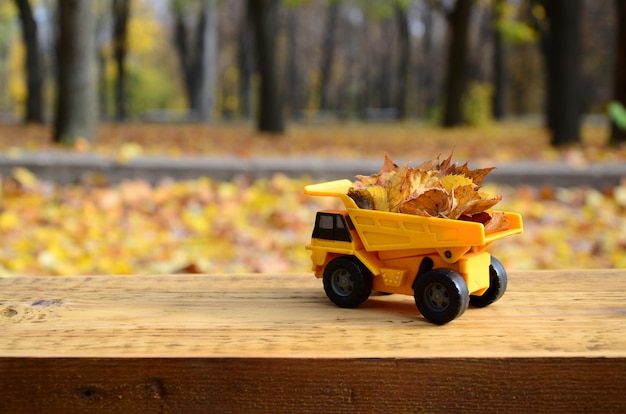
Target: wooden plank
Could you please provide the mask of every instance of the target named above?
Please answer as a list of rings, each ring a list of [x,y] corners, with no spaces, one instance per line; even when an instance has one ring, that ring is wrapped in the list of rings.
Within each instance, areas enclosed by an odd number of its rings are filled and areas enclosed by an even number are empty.
[[[165,359],[138,358],[124,359],[27,359],[0,359],[0,409],[6,413],[70,413],[74,412],[141,413],[169,412],[176,413],[328,413],[475,412],[624,413],[626,409],[624,393],[626,364],[624,359],[569,358],[560,357],[528,359],[377,359],[371,360],[349,359],[184,359],[179,358]]]
[[[18,278],[0,279],[0,412],[38,412],[44,407],[50,412],[106,410],[113,412],[194,412],[297,411],[370,412],[482,410],[499,411],[520,408],[539,413],[554,407],[570,412],[626,412],[626,285],[626,270],[511,272],[508,291],[501,301],[486,309],[471,309],[449,325],[435,326],[421,318],[410,296],[372,296],[361,308],[349,310],[337,308],[326,299],[320,281],[309,274],[285,275],[186,275],[119,277]]]
[[[578,356],[585,357],[626,357],[626,272],[622,270],[606,271],[517,272],[510,275],[509,289],[501,301],[485,309],[470,309],[458,319],[445,326],[433,326],[421,317],[411,296],[373,296],[358,309],[340,309],[326,298],[320,281],[309,274],[291,275],[192,275],[179,276],[30,278],[0,279],[0,328],[5,334],[0,340],[0,356],[91,357],[274,357],[381,358]]]

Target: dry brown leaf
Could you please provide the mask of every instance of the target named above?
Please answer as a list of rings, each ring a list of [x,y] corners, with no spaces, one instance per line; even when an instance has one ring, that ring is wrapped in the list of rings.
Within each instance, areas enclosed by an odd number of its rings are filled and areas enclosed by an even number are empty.
[[[501,196],[497,196],[492,198],[487,199],[483,198],[480,198],[468,204],[467,208],[462,213],[468,215],[473,215],[490,209],[497,204],[501,200]]]
[[[474,222],[478,222],[479,223],[484,224],[491,220],[491,216],[489,213],[485,212],[481,212],[473,215],[472,216],[462,215],[459,218],[459,220]]]
[[[461,186],[454,189],[453,196],[458,202],[458,204],[455,209],[450,215],[449,218],[455,219],[463,215],[470,216],[488,210],[501,200],[501,196],[491,197],[478,192],[472,185],[464,185],[466,186]]]
[[[453,153],[451,153],[448,157],[448,158],[439,163],[437,167],[437,170],[439,170],[441,174],[439,175],[444,175],[449,174],[449,170],[455,166],[456,165],[451,163]],[[439,157],[437,157],[438,161]]]
[[[416,169],[424,171],[439,171],[439,157],[436,158],[436,159],[425,161],[423,163],[416,167]]]
[[[455,187],[450,195],[457,201],[454,209],[450,211],[448,218],[457,219],[462,215],[470,216],[474,214],[469,212],[469,211],[474,204],[481,200],[479,193],[475,190],[471,184]]]
[[[487,233],[508,230],[510,226],[508,218],[504,213],[500,212],[496,212],[491,215],[491,219],[484,224],[486,234]]]
[[[386,153],[383,165],[379,173],[381,175],[390,172],[397,172],[400,168],[397,164],[396,165]]]
[[[451,205],[451,200],[446,190],[442,188],[432,188],[425,191],[416,197],[403,203],[399,210],[401,212],[407,214],[413,214],[434,217],[447,217],[447,215]]]
[[[378,175],[365,176],[361,175],[356,175],[357,180],[354,184],[355,187],[362,187],[376,184],[378,180]]]

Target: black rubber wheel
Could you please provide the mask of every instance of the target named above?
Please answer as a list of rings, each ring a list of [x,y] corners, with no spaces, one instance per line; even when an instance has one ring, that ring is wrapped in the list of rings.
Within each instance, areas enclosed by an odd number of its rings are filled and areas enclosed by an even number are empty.
[[[324,290],[331,301],[337,305],[344,308],[352,308],[357,306],[369,298],[372,290],[372,276],[368,269],[363,265],[355,257],[350,256],[336,258],[329,262],[324,271],[323,278]]]
[[[462,315],[467,308],[469,303],[469,295],[467,285],[461,275],[451,269],[445,268],[438,268],[426,272],[418,276],[414,285],[414,296],[417,307],[423,316],[429,321],[435,324],[442,325],[451,321]]]
[[[508,280],[507,274],[505,269],[501,262],[496,258],[492,256],[491,259],[491,263],[489,268],[490,278],[490,285],[483,295],[480,296],[470,295],[470,305],[474,307],[481,308],[488,306],[501,298],[504,294],[507,288]]]

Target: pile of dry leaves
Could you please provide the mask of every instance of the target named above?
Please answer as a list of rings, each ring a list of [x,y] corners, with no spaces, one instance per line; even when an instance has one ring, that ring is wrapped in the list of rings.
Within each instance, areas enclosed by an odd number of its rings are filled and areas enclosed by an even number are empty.
[[[353,188],[349,191],[349,195],[360,208],[402,213],[430,217],[465,220],[483,223],[487,232],[505,230],[510,226],[504,213],[489,210],[501,200],[501,196],[494,196],[479,190],[484,177],[495,167],[470,170],[467,163],[460,165],[451,162],[452,154],[443,161],[438,157],[413,168],[405,164],[401,168],[386,155],[382,169],[376,174],[368,176],[358,176]]]

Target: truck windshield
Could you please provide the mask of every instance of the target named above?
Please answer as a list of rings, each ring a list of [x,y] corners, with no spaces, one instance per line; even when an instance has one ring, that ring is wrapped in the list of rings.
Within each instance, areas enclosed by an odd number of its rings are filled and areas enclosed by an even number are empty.
[[[350,232],[346,225],[344,216],[340,214],[318,212],[316,218],[316,224],[311,237],[330,240],[351,242]]]

